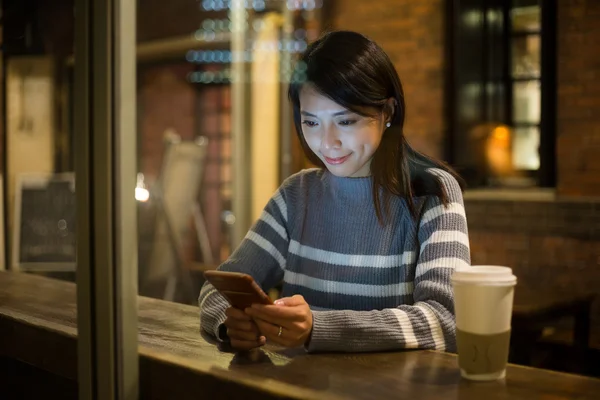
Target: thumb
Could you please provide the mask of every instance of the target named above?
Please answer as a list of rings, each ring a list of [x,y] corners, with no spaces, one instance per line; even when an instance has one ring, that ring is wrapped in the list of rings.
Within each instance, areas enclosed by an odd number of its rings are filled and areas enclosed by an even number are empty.
[[[299,295],[295,295],[291,297],[284,297],[279,299],[274,302],[275,305],[282,306],[296,306],[306,304],[306,302],[303,297],[303,296]]]

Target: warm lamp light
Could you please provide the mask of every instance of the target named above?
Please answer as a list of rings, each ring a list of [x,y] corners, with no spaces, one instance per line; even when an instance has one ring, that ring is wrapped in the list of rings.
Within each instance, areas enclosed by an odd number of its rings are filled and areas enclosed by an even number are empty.
[[[138,173],[137,178],[137,182],[135,190],[135,198],[137,201],[144,202],[148,201],[150,194],[148,190],[146,188],[144,182],[144,176],[142,173]]]

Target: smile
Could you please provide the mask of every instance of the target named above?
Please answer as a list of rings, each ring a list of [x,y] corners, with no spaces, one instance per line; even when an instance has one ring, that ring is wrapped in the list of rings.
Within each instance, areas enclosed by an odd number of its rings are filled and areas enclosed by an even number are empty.
[[[348,154],[348,155],[341,157],[336,158],[332,158],[324,156],[325,161],[329,164],[332,165],[338,165],[343,163],[349,158],[351,154]]]

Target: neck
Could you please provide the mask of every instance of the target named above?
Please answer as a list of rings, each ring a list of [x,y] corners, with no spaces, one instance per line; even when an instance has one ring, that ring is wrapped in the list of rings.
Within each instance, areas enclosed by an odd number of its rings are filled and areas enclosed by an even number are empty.
[[[330,171],[325,171],[325,178],[328,182],[328,186],[332,189],[334,198],[335,197],[365,201],[372,201],[372,185],[373,181],[371,176],[357,177],[340,177],[333,175]]]

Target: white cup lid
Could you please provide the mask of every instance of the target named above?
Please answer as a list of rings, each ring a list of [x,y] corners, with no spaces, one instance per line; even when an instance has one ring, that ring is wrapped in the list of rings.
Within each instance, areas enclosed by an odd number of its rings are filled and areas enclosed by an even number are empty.
[[[510,267],[485,265],[483,266],[473,266],[456,270],[452,276],[452,281],[455,283],[469,283],[492,284],[515,284],[517,279],[515,275],[514,276]]]

